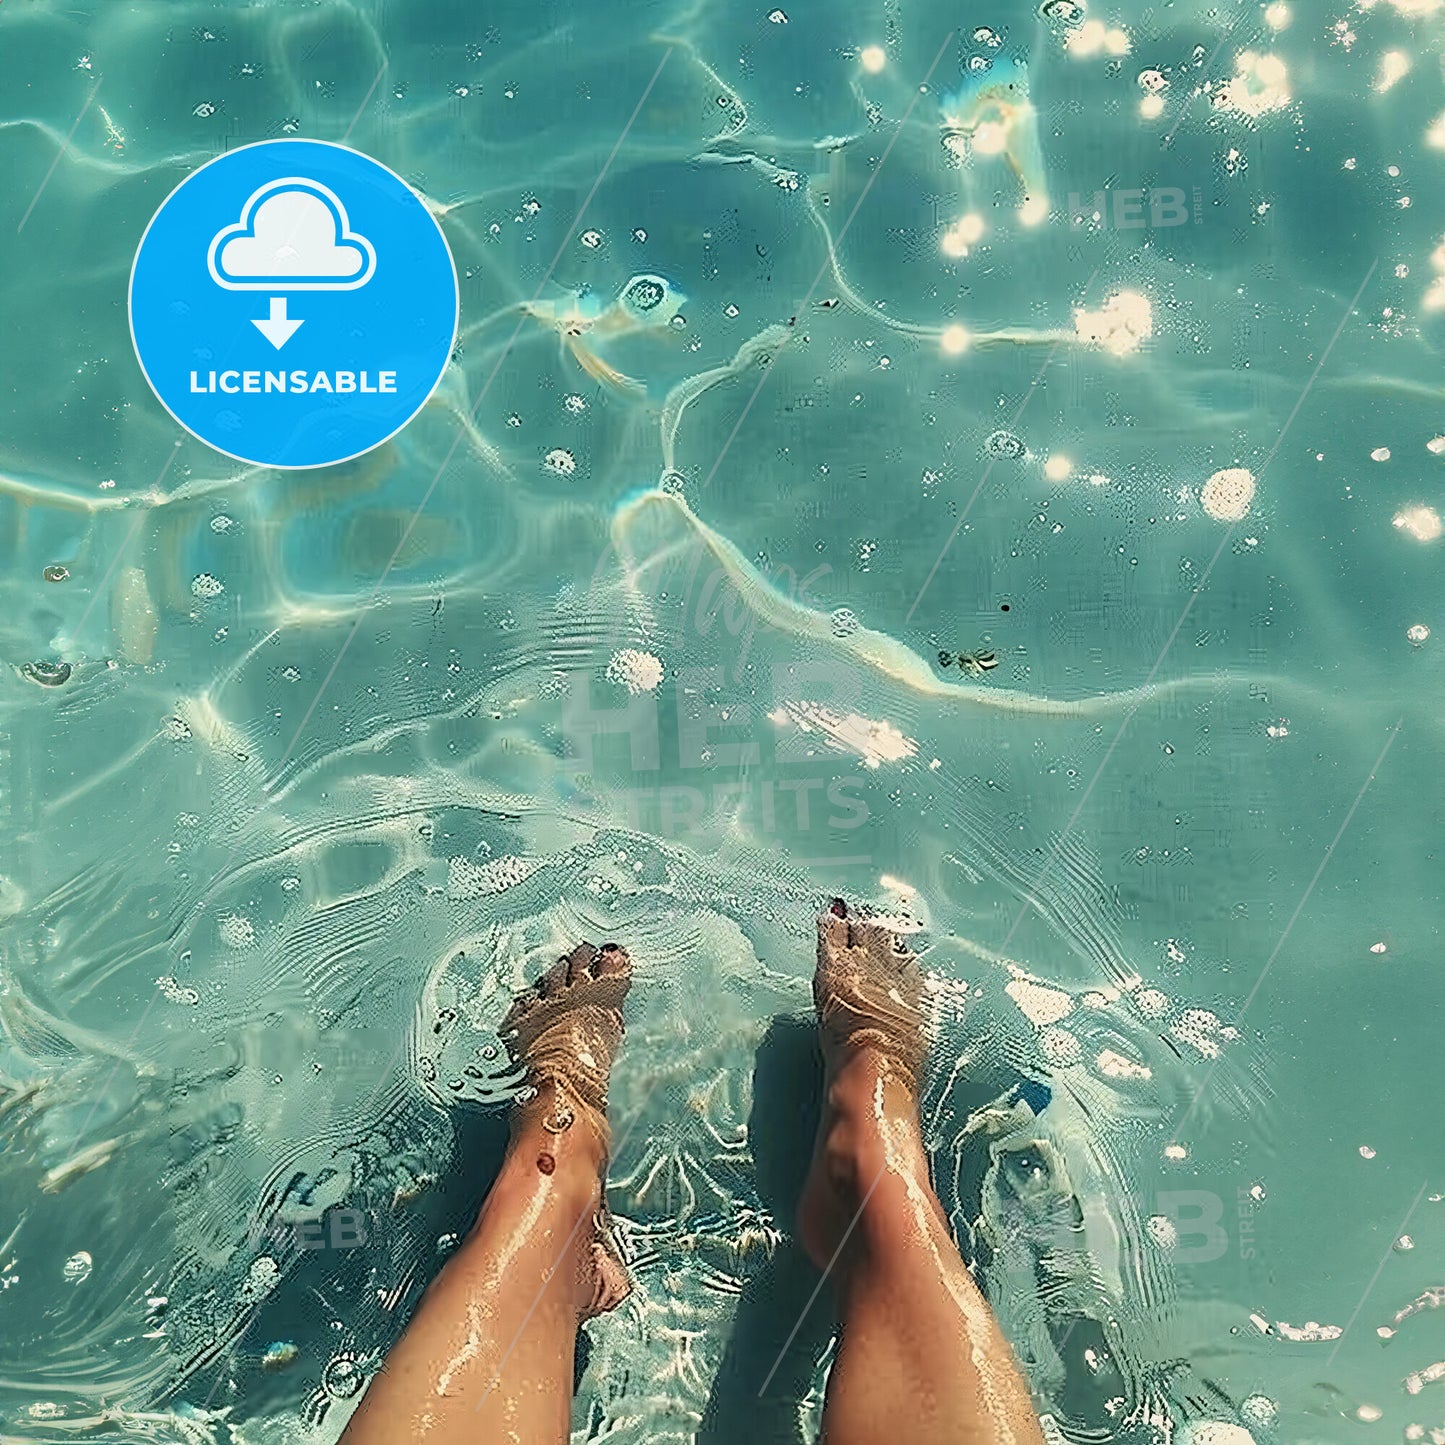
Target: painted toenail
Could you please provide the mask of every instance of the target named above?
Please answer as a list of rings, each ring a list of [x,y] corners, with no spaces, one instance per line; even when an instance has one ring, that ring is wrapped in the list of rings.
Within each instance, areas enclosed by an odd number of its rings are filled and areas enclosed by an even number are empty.
[[[842,898],[835,897],[830,904],[830,912],[839,918],[843,918],[847,916],[847,906],[845,902]]]
[[[601,953],[619,953],[622,951],[620,947],[612,941],[602,944]]]

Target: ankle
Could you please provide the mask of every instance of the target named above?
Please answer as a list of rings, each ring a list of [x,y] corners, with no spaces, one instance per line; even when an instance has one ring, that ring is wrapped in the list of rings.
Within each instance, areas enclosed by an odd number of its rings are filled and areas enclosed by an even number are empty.
[[[845,1192],[855,1189],[861,1199],[884,1171],[927,1179],[927,1163],[922,1141],[917,1099],[912,1090],[889,1069],[882,1057],[869,1048],[852,1053],[831,1076],[827,1085],[827,1111],[822,1150],[832,1183]]]
[[[525,1176],[552,1178],[559,1188],[581,1187],[596,1190],[605,1177],[609,1144],[606,1122],[550,1084],[544,1084],[536,1096],[514,1109],[504,1170],[517,1170]]]

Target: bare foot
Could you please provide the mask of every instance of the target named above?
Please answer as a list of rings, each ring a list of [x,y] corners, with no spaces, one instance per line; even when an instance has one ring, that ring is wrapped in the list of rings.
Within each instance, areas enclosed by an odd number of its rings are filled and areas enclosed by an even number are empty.
[[[922,973],[900,935],[847,909],[840,899],[818,921],[818,955],[813,987],[825,1068],[824,1102],[812,1163],[798,1209],[798,1237],[817,1268],[828,1268],[858,1220],[863,1202],[885,1171],[928,1179],[918,1117],[919,1079],[928,1045],[924,1030]]]
[[[528,1086],[537,1091],[514,1107],[508,1165],[552,1176],[558,1189],[578,1189],[578,1200],[594,1201],[592,1235],[578,1283],[579,1318],[586,1319],[616,1307],[632,1288],[615,1241],[606,1202],[605,1179],[610,1137],[606,1116],[609,1074],[624,1032],[622,1005],[631,984],[632,965],[628,954],[614,943],[605,944],[600,952],[584,941],[516,999],[499,1029],[515,1062],[526,1065]]]

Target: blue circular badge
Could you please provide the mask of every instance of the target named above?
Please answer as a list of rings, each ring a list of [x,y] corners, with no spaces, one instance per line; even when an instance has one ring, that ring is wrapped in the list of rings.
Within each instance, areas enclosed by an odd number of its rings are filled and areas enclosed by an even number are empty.
[[[412,419],[436,389],[453,350],[458,322],[458,286],[453,260],[440,228],[420,198],[394,172],[359,152],[326,141],[286,140],[257,143],[225,153],[193,172],[165,199],[141,238],[130,278],[129,313],[133,343],[144,374],[164,407],[187,431],[228,456],[259,465],[292,469],[323,466],[356,458],[390,438]]]

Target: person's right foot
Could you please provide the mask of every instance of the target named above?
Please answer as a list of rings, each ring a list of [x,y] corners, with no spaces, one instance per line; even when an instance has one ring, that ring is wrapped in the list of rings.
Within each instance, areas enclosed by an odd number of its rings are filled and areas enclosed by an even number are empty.
[[[535,1092],[514,1108],[509,1163],[514,1157],[525,1174],[533,1169],[553,1178],[557,1187],[578,1191],[578,1198],[598,1199],[578,1283],[579,1318],[585,1319],[614,1308],[630,1291],[630,1281],[612,1235],[612,1222],[606,1206],[605,1177],[610,1135],[606,1118],[609,1073],[624,1032],[621,1008],[631,983],[632,966],[628,953],[610,942],[599,951],[583,942],[516,999],[499,1029],[513,1059],[527,1067],[527,1083]]]
[[[825,1070],[823,1107],[813,1158],[798,1209],[798,1238],[817,1268],[827,1269],[858,1218],[863,1202],[884,1171],[928,1181],[918,1115],[919,1078],[927,1049],[922,1005],[923,979],[917,960],[894,931],[855,914],[837,900],[818,921],[818,955],[813,987]]]

